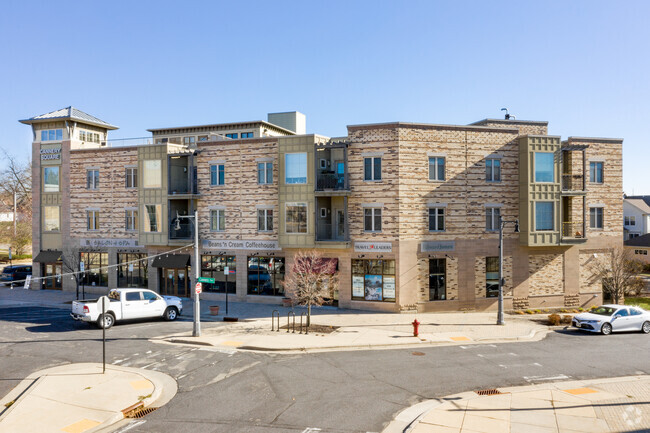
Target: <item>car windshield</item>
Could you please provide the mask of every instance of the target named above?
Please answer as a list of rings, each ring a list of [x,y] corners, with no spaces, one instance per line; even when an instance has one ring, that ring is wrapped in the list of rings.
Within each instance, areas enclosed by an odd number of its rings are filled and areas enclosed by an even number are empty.
[[[601,306],[599,307],[594,308],[589,312],[591,313],[606,316],[611,316],[616,310],[616,308]]]

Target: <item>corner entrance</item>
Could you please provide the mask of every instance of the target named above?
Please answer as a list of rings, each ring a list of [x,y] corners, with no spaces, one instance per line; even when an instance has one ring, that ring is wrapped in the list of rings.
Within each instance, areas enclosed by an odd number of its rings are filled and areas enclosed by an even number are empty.
[[[162,275],[160,293],[164,295],[183,297],[189,297],[188,269],[187,267],[182,269],[176,269],[162,268]]]
[[[62,290],[62,263],[46,263],[42,264],[43,286],[44,289]]]

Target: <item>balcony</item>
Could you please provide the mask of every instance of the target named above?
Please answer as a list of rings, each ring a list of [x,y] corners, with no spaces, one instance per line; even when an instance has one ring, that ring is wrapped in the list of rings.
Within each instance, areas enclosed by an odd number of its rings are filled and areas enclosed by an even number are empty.
[[[316,192],[342,192],[349,191],[349,177],[347,165],[347,143],[341,142],[329,142],[325,144],[316,144],[315,164],[316,180]]]
[[[170,155],[168,161],[168,195],[198,195],[197,167],[193,163],[193,155]]]
[[[191,240],[194,238],[193,221],[186,218],[180,218],[178,222],[176,222],[177,216],[185,216],[194,214],[195,204],[194,200],[188,199],[170,198],[168,201],[168,207],[169,211],[168,218],[169,223],[168,238],[170,241],[175,240]]]
[[[586,242],[586,235],[584,231],[584,227],[583,222],[573,222],[569,221],[567,222],[562,222],[561,243],[567,243]]]
[[[177,224],[174,217],[169,225],[169,240],[191,240],[194,238],[193,223],[189,221],[185,221],[181,220],[181,222]]]
[[[349,242],[349,231],[347,217],[347,197],[316,197],[317,210],[316,223],[316,242]]]
[[[562,174],[562,193],[577,193],[582,194],[586,193],[585,189],[584,176],[581,174]]]

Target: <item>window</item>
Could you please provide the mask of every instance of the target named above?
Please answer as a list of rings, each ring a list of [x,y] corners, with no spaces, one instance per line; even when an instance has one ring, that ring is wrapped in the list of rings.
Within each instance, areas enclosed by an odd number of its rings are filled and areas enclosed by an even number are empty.
[[[62,129],[53,129],[49,130],[41,130],[41,141],[61,141],[62,139]]]
[[[238,137],[238,133],[228,133],[230,134],[225,134],[226,137],[232,139],[237,139]]]
[[[147,288],[148,286],[148,262],[146,254],[119,253],[117,254],[118,264],[117,270],[118,274],[118,287]]]
[[[85,271],[83,275],[83,282],[85,285],[96,286],[101,286],[105,287],[108,286],[108,253],[88,252],[80,252],[80,260],[84,262],[84,267]]]
[[[162,174],[161,165],[162,165],[160,160],[143,160],[143,188],[161,188],[162,184]]]
[[[258,231],[273,231],[273,209],[258,209]]]
[[[88,230],[92,231],[99,230],[99,211],[95,210],[88,210],[87,213],[87,230]]]
[[[99,188],[99,170],[95,169],[90,169],[92,170],[87,170],[87,189],[92,189],[94,190]]]
[[[429,231],[445,231],[445,207],[432,207],[428,209],[429,217]]]
[[[248,274],[247,278],[248,282],[247,293],[250,295],[284,296],[284,288],[282,284],[285,272],[285,259],[273,257],[259,257],[248,257]]]
[[[44,220],[43,225],[43,230],[47,232],[60,230],[60,213],[59,206],[44,206],[43,217]]]
[[[241,138],[252,138],[254,137],[253,132],[243,132],[245,133],[241,133]]]
[[[364,230],[370,232],[380,232],[382,229],[381,222],[381,218],[382,208],[364,208]]]
[[[229,293],[236,293],[236,256],[210,255],[203,255],[201,258],[201,277],[214,278],[215,283],[203,283],[203,290],[207,292],[226,293],[226,285]],[[225,274],[225,267],[228,267],[228,275]]]
[[[130,167],[125,169],[125,187],[128,188],[137,188],[137,168],[132,168]]]
[[[541,231],[554,230],[554,215],[553,217],[554,203],[552,202],[535,202],[535,231]]]
[[[43,192],[59,192],[59,187],[60,183],[59,178],[59,166],[55,167],[43,167]]]
[[[217,164],[215,165],[210,165],[210,183],[212,186],[221,185],[225,184],[225,164]]]
[[[100,137],[98,133],[90,132],[82,130],[80,130],[79,133],[79,137],[80,141],[85,141],[99,143],[100,141]]]
[[[535,175],[535,182],[555,182],[555,178],[554,176],[555,172],[554,167],[554,154],[545,152],[536,152],[534,157]]]
[[[225,231],[225,209],[216,209],[210,211],[210,231]]]
[[[590,178],[590,182],[593,183],[603,183],[603,162],[590,162],[589,172]]]
[[[307,153],[287,153],[285,156],[285,184],[307,184]]]
[[[138,229],[138,214],[137,210],[133,209],[129,209],[125,211],[125,227],[127,231],[137,231]]]
[[[429,301],[446,300],[446,261],[445,257],[440,259],[429,259]]]
[[[486,231],[499,231],[500,215],[500,207],[486,207]]]
[[[188,137],[183,137],[183,144],[189,146],[191,146],[195,144],[196,142],[196,137],[194,136],[186,136]]]
[[[145,210],[144,215],[144,232],[161,232],[162,230],[161,224],[162,220],[162,208],[159,204],[157,205],[144,205]]]
[[[624,219],[624,225],[635,226],[635,216],[625,216]]]
[[[486,181],[491,182],[501,182],[501,160],[497,158],[489,158],[485,160],[486,162]]]
[[[364,181],[378,181],[382,179],[381,171],[382,161],[381,157],[368,157],[364,159]]]
[[[262,162],[258,164],[258,184],[273,184],[273,166],[272,162]]]
[[[395,260],[370,260],[352,259],[352,300],[391,302],[395,302],[396,297],[395,270]]]
[[[486,297],[498,297],[499,280],[499,257],[486,257]]]
[[[307,233],[307,203],[294,203],[292,204],[286,204],[285,212],[286,214],[285,229],[286,233]]]
[[[445,157],[429,157],[429,180],[441,181],[445,180]]]
[[[629,239],[632,239],[639,236],[641,235],[638,233],[629,233]]]
[[[589,209],[590,217],[590,228],[595,229],[603,229],[603,207],[592,207]]]

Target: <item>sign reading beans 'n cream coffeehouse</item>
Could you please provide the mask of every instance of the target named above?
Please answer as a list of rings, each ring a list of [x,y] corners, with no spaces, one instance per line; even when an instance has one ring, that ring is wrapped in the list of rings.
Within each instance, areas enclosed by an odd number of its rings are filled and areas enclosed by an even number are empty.
[[[256,249],[257,250],[280,250],[278,241],[266,240],[202,240],[202,247],[205,249],[219,249],[242,250]]]

